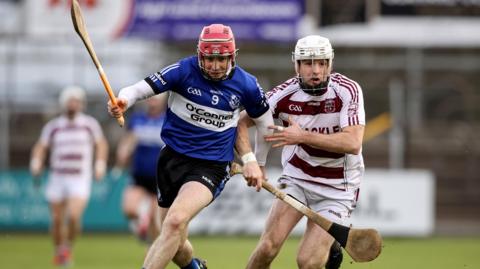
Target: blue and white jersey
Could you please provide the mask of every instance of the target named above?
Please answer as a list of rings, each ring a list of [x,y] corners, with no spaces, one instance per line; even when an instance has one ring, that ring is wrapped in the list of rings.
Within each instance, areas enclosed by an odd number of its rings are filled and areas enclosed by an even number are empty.
[[[166,116],[163,114],[156,116],[150,116],[146,113],[135,113],[130,117],[127,128],[131,133],[132,131],[137,139],[137,144],[132,158],[131,167],[131,173],[136,177],[140,177],[155,178],[157,173],[156,169],[159,153],[164,144],[159,134],[161,131]]]
[[[166,119],[161,134],[163,141],[177,152],[194,158],[223,161],[230,161],[234,158],[233,150],[236,138],[236,129],[240,111],[244,108],[250,117],[257,118],[270,109],[264,94],[255,77],[237,66],[234,70],[229,79],[218,81],[209,80],[204,77],[198,65],[198,58],[193,56],[166,67],[162,70],[149,76],[145,80],[152,88],[154,92],[158,94],[170,90]]]

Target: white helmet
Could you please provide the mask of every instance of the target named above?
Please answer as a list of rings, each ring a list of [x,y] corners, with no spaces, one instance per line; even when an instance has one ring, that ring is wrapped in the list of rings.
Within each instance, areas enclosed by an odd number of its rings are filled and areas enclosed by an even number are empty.
[[[292,54],[292,61],[296,63],[300,60],[315,59],[328,59],[330,67],[334,57],[334,53],[330,42],[327,38],[317,35],[310,35],[305,37],[298,40],[295,47],[295,51]]]
[[[294,63],[296,72],[299,77],[301,86],[304,91],[309,94],[314,95],[320,95],[324,93],[328,85],[330,72],[331,72],[334,54],[330,41],[326,38],[318,35],[309,35],[298,40],[296,44],[294,52],[292,52],[292,60]],[[303,79],[300,75],[300,60],[314,60],[316,59],[323,59],[328,60],[328,65],[326,81],[324,81],[317,86],[311,87],[303,83]]]
[[[68,86],[63,89],[59,97],[59,103],[63,110],[64,109],[65,109],[67,104],[70,99],[77,99],[85,103],[85,101],[86,97],[85,92],[81,87],[77,86]]]

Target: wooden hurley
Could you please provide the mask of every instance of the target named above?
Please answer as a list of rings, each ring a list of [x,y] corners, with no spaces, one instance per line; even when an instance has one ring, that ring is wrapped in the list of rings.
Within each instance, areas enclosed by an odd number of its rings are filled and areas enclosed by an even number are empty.
[[[72,0],[71,15],[73,23],[75,30],[80,37],[84,44],[96,67],[101,79],[105,89],[109,97],[110,101],[113,106],[117,106],[116,98],[112,90],[109,82],[100,62],[97,57],[87,31],[83,16],[81,10],[80,6],[77,0]],[[122,127],[124,126],[124,117],[120,115],[117,119],[118,124]]]

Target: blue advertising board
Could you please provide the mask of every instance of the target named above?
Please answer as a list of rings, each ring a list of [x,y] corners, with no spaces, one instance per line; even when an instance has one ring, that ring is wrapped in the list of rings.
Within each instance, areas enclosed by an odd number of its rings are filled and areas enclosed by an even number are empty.
[[[305,5],[303,0],[211,0],[207,1],[193,0],[135,0],[133,5],[129,20],[122,31],[123,35],[162,40],[191,40],[197,38],[203,26],[214,23],[221,23],[231,26],[237,40],[272,41],[291,41],[297,39],[298,25],[305,12]]]

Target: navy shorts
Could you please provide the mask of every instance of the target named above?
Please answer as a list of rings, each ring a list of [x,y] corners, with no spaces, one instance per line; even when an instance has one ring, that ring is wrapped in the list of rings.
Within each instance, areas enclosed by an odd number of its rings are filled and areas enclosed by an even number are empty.
[[[149,193],[154,195],[157,194],[157,188],[156,177],[155,176],[151,177],[153,176],[147,177],[149,176],[132,175],[131,182],[130,180],[130,185],[135,186],[141,187]]]
[[[199,182],[207,187],[211,191],[214,200],[220,194],[230,177],[229,173],[231,162],[225,161],[220,161],[206,160],[194,158],[178,153],[166,145],[161,151],[158,161],[157,170],[157,193],[158,203],[160,207],[167,208],[171,206],[179,191],[182,185],[190,181],[194,181]]]

